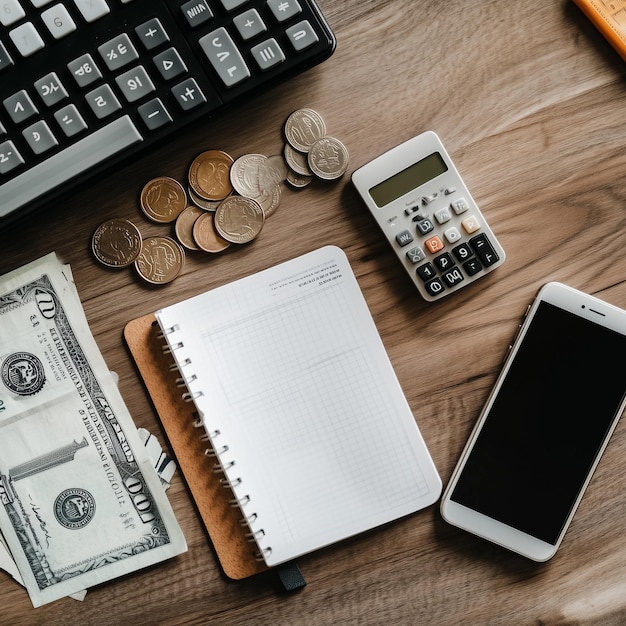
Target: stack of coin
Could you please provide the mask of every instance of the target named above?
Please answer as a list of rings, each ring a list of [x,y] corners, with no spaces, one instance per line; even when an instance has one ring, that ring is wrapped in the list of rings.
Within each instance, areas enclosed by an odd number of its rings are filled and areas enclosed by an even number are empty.
[[[281,184],[286,181],[294,188],[306,187],[314,178],[328,181],[340,178],[348,168],[348,151],[340,141],[327,135],[324,119],[312,109],[304,108],[293,112],[287,119],[283,128],[286,141],[282,155],[245,154],[235,159],[222,150],[207,150],[195,157],[187,172],[187,189],[179,182],[167,175],[154,178],[144,185],[140,195],[140,206],[143,213],[150,221],[161,224],[173,224],[174,237],[164,236],[142,239],[139,229],[128,220],[112,219],[100,225],[92,237],[92,250],[97,260],[109,267],[125,267],[134,263],[140,277],[151,284],[164,284],[174,279],[182,270],[186,250],[220,253],[233,244],[247,244],[258,236],[266,221],[278,208],[282,193]]]
[[[307,186],[315,177],[327,181],[339,179],[347,170],[349,162],[349,155],[346,147],[339,139],[326,135],[326,125],[323,118],[315,111],[309,108],[302,108],[293,112],[287,119],[284,126],[284,133],[286,141],[283,154],[289,169],[287,176],[287,180],[293,187],[300,188]]]

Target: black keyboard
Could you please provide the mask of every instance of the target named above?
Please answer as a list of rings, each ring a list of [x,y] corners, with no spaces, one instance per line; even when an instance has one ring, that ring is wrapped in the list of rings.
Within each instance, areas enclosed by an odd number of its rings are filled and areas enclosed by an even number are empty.
[[[335,49],[335,38],[315,2],[307,0],[0,0],[0,228],[30,210],[53,200],[79,184],[161,141],[192,121],[215,112],[265,87],[309,68],[328,58]]]

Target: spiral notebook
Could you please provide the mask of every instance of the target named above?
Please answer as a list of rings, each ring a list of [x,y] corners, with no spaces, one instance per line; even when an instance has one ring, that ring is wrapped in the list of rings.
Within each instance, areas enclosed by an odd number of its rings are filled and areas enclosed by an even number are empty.
[[[186,398],[194,404],[223,476],[221,481],[228,485],[260,557],[269,568],[407,515],[434,503],[440,495],[441,481],[397,379],[345,253],[337,247],[328,246],[158,311],[154,313],[186,386]]]

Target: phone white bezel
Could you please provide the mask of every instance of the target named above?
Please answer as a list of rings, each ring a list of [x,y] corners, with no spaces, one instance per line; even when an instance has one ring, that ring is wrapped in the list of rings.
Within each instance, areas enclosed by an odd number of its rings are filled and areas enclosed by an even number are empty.
[[[443,495],[440,506],[441,514],[447,522],[538,562],[547,561],[556,553],[569,526],[602,455],[626,405],[626,398],[621,404],[593,463],[582,485],[579,494],[558,538],[554,546],[451,500],[451,495],[468,459],[478,435],[489,413],[541,301],[547,302],[595,323],[620,333],[626,336],[626,311],[582,292],[557,282],[552,282],[544,285],[527,311],[525,319],[511,348],[500,373],[475,425]]]

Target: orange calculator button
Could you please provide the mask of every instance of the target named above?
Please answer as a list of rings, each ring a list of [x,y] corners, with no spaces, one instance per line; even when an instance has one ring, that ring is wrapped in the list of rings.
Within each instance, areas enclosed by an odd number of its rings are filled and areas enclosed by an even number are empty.
[[[434,254],[441,250],[445,247],[443,241],[437,236],[433,236],[425,241],[424,244],[430,253]]]

